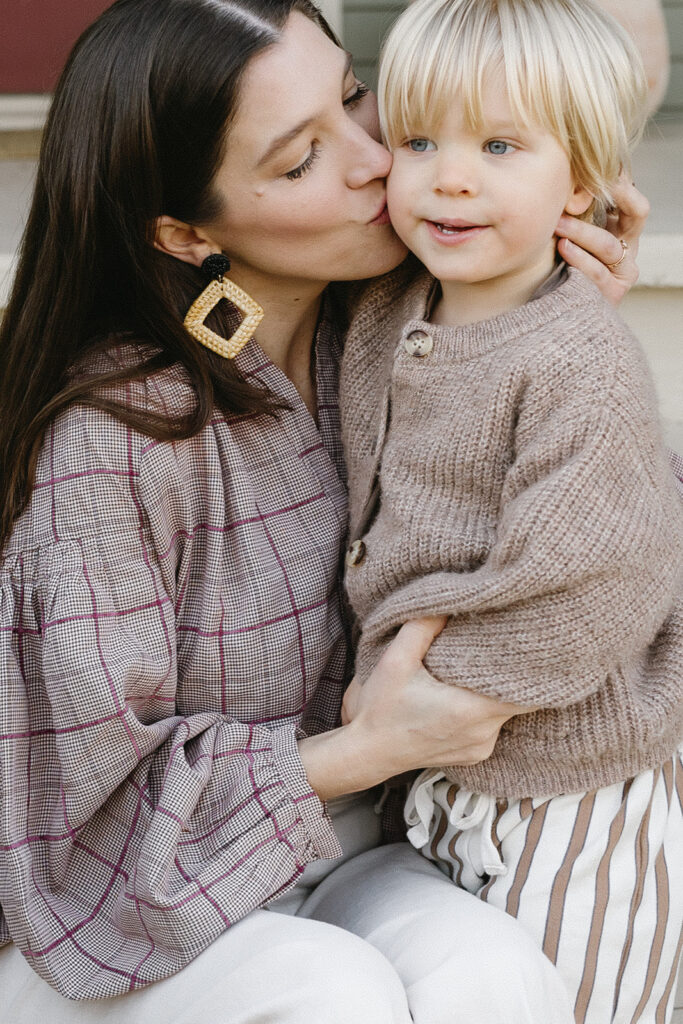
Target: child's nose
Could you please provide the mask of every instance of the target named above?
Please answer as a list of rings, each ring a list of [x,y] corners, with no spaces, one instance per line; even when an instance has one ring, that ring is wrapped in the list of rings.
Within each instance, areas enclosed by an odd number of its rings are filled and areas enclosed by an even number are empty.
[[[479,190],[479,182],[474,160],[462,153],[455,155],[449,153],[441,154],[435,163],[434,174],[434,187],[436,191],[451,195],[476,195]]]

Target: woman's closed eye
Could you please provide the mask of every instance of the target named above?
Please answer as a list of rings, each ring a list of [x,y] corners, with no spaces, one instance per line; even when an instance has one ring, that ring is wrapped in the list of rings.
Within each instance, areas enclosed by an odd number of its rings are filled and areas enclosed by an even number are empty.
[[[320,148],[319,144],[314,142],[306,159],[296,167],[285,173],[284,177],[290,180],[296,180],[302,178],[310,169],[314,162],[320,154]]]
[[[356,87],[353,93],[343,99],[343,106],[347,109],[353,109],[363,98],[369,94],[370,90],[369,86],[365,83],[357,80],[355,84]]]
[[[315,140],[311,145],[308,156],[298,165],[285,173],[284,177],[289,180],[299,180],[309,171],[312,165],[320,154],[320,144]],[[369,87],[364,82],[356,81],[354,93],[344,98],[342,102],[344,107],[347,111],[355,108],[370,91]]]

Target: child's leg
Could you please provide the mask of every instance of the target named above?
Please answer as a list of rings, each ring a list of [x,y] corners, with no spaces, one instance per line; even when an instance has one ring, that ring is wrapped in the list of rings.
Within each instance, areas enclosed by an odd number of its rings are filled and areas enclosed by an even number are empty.
[[[441,781],[435,788],[435,811],[425,855],[447,866],[452,878],[487,902],[507,911],[532,933],[548,957],[556,963],[574,1002],[578,1024],[663,1024],[670,1019],[676,969],[680,953],[683,918],[683,768],[679,754],[659,770],[644,772],[627,782],[588,793],[541,800],[493,801],[478,843],[472,828],[459,830],[451,809],[458,790]],[[480,868],[482,860],[491,862],[491,848],[499,852],[504,874],[488,874]]]

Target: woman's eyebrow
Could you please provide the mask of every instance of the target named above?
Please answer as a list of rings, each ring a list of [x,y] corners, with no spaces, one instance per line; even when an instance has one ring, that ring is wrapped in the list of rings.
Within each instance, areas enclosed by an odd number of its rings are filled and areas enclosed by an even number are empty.
[[[307,118],[282,135],[278,136],[270,145],[264,154],[259,160],[256,166],[260,167],[267,162],[279,151],[283,148],[298,135],[311,125],[314,119],[312,118]]]
[[[258,162],[256,166],[260,167],[268,161],[278,152],[286,146],[298,135],[311,125],[315,119],[314,117],[308,117],[283,134],[275,138]],[[346,58],[342,75],[342,89],[345,80],[352,65],[353,59],[352,54],[345,50]]]

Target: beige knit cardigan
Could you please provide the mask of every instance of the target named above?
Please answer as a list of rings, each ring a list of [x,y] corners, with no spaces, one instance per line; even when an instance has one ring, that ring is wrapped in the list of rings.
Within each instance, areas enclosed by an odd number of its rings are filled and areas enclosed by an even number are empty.
[[[465,787],[501,797],[547,796],[608,785],[665,762],[683,734],[683,514],[661,439],[652,380],[638,343],[591,283],[574,270],[554,292],[493,319],[460,328],[433,325],[424,319],[433,279],[410,263],[369,288],[351,325],[342,370],[343,433],[350,480],[350,542],[356,541],[347,574],[347,592],[362,629],[355,671],[364,680],[400,624],[419,615],[446,613],[451,617],[424,660],[428,670],[441,680],[540,710],[515,716],[503,727],[492,756],[476,765],[450,767],[447,775]]]

